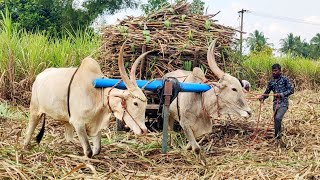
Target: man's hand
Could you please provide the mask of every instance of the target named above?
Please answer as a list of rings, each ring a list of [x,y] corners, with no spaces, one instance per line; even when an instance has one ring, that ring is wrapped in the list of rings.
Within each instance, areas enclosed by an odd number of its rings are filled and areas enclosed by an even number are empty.
[[[264,96],[262,95],[258,97],[259,101],[263,102],[264,100]]]
[[[275,96],[273,97],[279,98],[282,96],[278,93],[277,93],[273,95]]]

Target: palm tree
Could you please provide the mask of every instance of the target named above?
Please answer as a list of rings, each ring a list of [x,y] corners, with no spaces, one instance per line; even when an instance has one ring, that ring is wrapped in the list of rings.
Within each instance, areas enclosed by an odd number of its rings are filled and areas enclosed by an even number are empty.
[[[310,56],[310,46],[305,40],[301,40],[301,37],[299,36],[295,36],[291,33],[289,34],[288,34],[286,38],[280,40],[280,43],[282,47],[280,49],[281,52],[295,56],[299,56],[308,57]]]
[[[294,47],[296,46],[296,41],[294,36],[293,33],[291,33],[287,35],[287,38],[283,39],[280,40],[280,42],[281,46],[280,51],[284,53],[289,53],[295,49]]]
[[[313,37],[310,42],[311,53],[311,57],[315,59],[316,59],[320,58],[320,33],[317,33],[316,36]]]
[[[249,34],[249,36],[246,41],[247,41],[247,45],[250,49],[250,51],[254,51],[258,52],[262,51],[262,50],[270,45],[267,41],[268,38],[265,37],[263,33],[258,31],[259,30],[255,30],[254,32]]]

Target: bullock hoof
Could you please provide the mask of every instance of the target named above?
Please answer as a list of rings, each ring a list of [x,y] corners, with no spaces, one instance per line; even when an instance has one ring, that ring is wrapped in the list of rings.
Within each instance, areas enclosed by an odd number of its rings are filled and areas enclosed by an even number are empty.
[[[92,157],[96,156],[100,154],[100,152],[96,152],[98,153],[93,153]]]
[[[86,153],[86,157],[91,158],[93,154],[91,150]]]
[[[200,146],[197,144],[195,144],[192,148],[193,151],[197,154],[201,153],[200,152]]]
[[[200,154],[200,148],[196,148],[193,150],[196,154]]]
[[[29,145],[24,145],[23,148],[25,150],[30,150],[31,148],[31,146]]]
[[[95,156],[100,154],[101,150],[101,148],[97,149],[99,150],[94,149],[92,157],[93,156]]]
[[[191,150],[192,148],[191,143],[189,142],[186,147],[187,150]]]

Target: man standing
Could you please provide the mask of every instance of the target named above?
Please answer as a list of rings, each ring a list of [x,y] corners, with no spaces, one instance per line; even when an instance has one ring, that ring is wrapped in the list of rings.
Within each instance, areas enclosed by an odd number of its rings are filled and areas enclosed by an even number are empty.
[[[294,93],[294,89],[289,79],[281,74],[281,66],[278,64],[273,64],[272,67],[272,77],[270,81],[269,80],[268,85],[263,95],[259,97],[259,101],[263,101],[270,96],[268,95],[272,90],[274,94],[273,104],[274,116],[274,128],[276,143],[277,146],[283,146],[283,142],[281,140],[281,125],[284,115],[288,109],[289,102],[288,101],[288,97],[292,94]]]

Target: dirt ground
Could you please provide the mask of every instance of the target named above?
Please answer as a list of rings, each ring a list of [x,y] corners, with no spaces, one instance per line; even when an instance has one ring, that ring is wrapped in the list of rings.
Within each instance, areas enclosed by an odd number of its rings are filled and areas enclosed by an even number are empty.
[[[33,140],[31,150],[22,150],[22,142],[27,122],[27,119],[0,119],[0,179],[320,179],[320,92],[305,90],[296,93],[290,97],[290,107],[283,120],[284,132],[283,140],[286,146],[281,148],[275,146],[273,138],[273,123],[269,124],[272,114],[272,102],[270,97],[262,106],[260,127],[256,128],[259,111],[259,102],[251,100],[250,105],[254,111],[252,117],[247,119],[225,116],[214,121],[213,133],[200,138],[201,154],[197,155],[192,152],[185,150],[186,140],[182,132],[171,132],[168,154],[161,154],[161,132],[154,132],[144,136],[137,136],[130,132],[116,132],[112,122],[109,129],[103,131],[102,150],[101,154],[91,159],[83,158],[82,149],[76,135],[73,142],[67,143],[64,139],[64,133],[61,124],[56,121],[48,121],[43,141],[38,146]],[[250,138],[256,129],[259,133],[255,141]],[[269,125],[266,135],[262,136]]]

